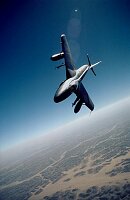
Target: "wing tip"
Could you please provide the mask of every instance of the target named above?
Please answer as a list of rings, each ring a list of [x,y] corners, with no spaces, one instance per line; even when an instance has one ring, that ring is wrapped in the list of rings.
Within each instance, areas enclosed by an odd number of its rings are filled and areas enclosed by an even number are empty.
[[[62,33],[61,38],[65,37],[65,34],[63,34]]]

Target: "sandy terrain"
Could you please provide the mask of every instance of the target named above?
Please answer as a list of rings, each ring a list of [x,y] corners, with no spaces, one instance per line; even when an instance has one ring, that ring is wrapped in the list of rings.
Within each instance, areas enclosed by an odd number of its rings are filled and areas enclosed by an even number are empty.
[[[98,173],[94,174],[89,174],[88,175],[87,170],[90,169],[92,162],[91,157],[90,157],[88,162],[87,162],[86,166],[83,166],[83,163],[70,170],[66,172],[63,173],[67,174],[60,179],[60,180],[55,183],[51,183],[46,186],[40,194],[36,195],[35,196],[33,192],[32,195],[29,199],[30,200],[34,200],[41,199],[45,196],[47,195],[51,195],[56,192],[59,191],[64,191],[68,189],[72,189],[77,188],[81,190],[83,190],[89,187],[97,185],[95,186],[101,186],[111,184],[115,184],[119,182],[124,182],[127,180],[129,180],[130,182],[130,173],[124,173],[115,175],[117,176],[113,176],[111,177],[105,173],[111,171],[116,164],[120,163],[122,159],[125,159],[130,158],[130,151],[124,156],[122,156],[112,159],[112,161],[103,167]],[[82,171],[85,171],[86,173],[85,175],[81,176],[76,176],[74,175]],[[83,168],[83,169],[80,168],[84,167]],[[67,180],[69,181],[64,181]]]

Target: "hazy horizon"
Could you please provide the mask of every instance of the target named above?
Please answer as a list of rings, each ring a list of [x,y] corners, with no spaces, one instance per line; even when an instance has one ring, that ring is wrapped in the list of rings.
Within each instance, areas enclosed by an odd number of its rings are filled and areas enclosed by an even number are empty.
[[[130,96],[125,98],[118,100],[120,101],[113,102],[113,103],[102,107],[92,112],[91,114],[89,113],[86,115],[81,116],[76,119],[73,120],[64,124],[63,124],[55,129],[53,129],[48,132],[44,132],[40,135],[38,135],[32,138],[28,138],[27,140],[23,140],[25,141],[13,145],[9,148],[3,149],[0,151],[1,155],[10,151],[14,151],[19,148],[22,150],[22,148],[29,148],[29,147],[34,145],[34,146],[40,142],[41,142],[41,139],[45,139],[44,138],[49,140],[50,138],[51,137],[52,137],[51,141],[60,131],[63,131],[61,134],[62,137],[62,134],[65,134],[64,131],[66,128],[71,127],[71,129],[76,122],[80,123],[82,119],[83,120],[85,119],[89,120],[87,122],[89,126],[89,123],[93,123],[94,126],[97,123],[93,120],[104,116],[105,118],[105,113],[103,112],[110,108],[114,106],[115,104],[115,108],[121,104],[122,107],[122,102],[125,102],[129,104],[130,106]],[[111,114],[111,109],[110,112]],[[124,106],[126,106],[125,104]],[[76,125],[77,127],[77,124]],[[80,127],[80,124],[79,125]],[[70,131],[71,133],[71,130]]]

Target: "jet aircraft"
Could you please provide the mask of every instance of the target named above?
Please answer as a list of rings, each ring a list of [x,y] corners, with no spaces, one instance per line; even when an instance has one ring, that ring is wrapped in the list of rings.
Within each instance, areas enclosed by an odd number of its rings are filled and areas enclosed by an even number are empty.
[[[86,64],[77,69],[76,68],[73,61],[71,53],[66,36],[63,34],[61,35],[61,40],[62,50],[60,53],[52,55],[51,58],[52,61],[57,61],[61,59],[64,59],[65,63],[63,63],[59,66],[56,68],[59,68],[63,66],[65,66],[66,72],[66,80],[61,83],[55,94],[54,98],[54,102],[57,103],[58,103],[64,100],[70,96],[73,92],[77,96],[72,106],[76,106],[74,108],[74,113],[78,113],[81,108],[82,105],[86,105],[92,112],[94,109],[94,105],[92,101],[82,83],[82,81],[89,69],[91,69],[95,76],[96,76],[95,71],[94,73],[93,67],[99,64],[101,61],[91,65],[90,60],[87,53],[88,63],[88,65]]]

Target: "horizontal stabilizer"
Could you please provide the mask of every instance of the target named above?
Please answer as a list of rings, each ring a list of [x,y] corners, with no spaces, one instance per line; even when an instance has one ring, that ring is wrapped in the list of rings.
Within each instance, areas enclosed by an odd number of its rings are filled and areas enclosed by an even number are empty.
[[[91,69],[92,71],[95,76],[96,76],[96,74],[94,70],[93,69],[92,67]]]
[[[101,62],[100,60],[99,62],[92,65],[91,64],[88,54],[87,53],[88,64],[89,66],[89,70],[90,68],[95,76],[96,76],[96,74],[93,69],[93,67]]]
[[[87,57],[89,66],[91,66],[91,63],[88,55],[87,53]]]

